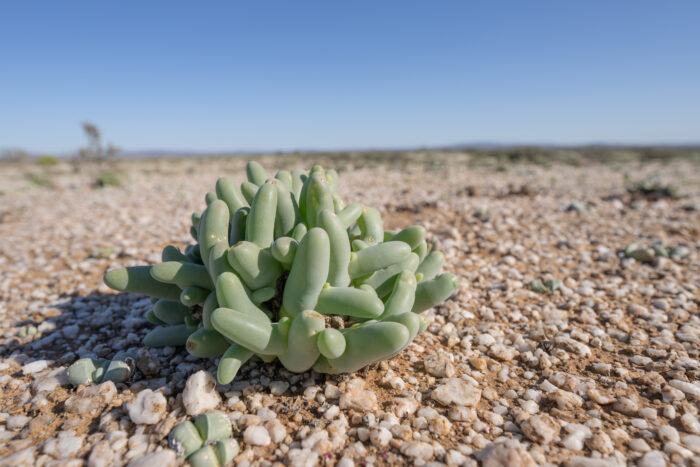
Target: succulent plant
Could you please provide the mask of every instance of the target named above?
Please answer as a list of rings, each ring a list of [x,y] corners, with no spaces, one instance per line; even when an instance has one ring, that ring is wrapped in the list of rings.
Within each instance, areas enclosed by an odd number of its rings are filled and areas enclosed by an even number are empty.
[[[448,273],[439,274],[445,254],[430,250],[422,226],[411,226],[399,231],[385,231],[379,210],[356,203],[345,205],[337,193],[338,173],[315,165],[309,172],[280,170],[272,179],[258,162],[247,164],[247,180],[238,188],[231,178],[218,178],[215,190],[206,194],[207,209],[193,214],[190,232],[197,242],[181,251],[172,245],[163,248],[162,263],[152,266],[136,266],[106,272],[104,282],[115,290],[150,295],[155,304],[145,317],[158,326],[143,338],[146,346],[185,346],[190,354],[200,357],[220,357],[217,376],[222,385],[232,381],[241,365],[255,355],[267,362],[277,358],[292,373],[310,370],[327,373],[353,372],[371,363],[395,356],[428,326],[420,313],[444,301],[456,291],[456,276]]]
[[[218,467],[230,463],[240,450],[238,444],[232,437],[232,428],[229,419],[222,411],[210,411],[197,416],[193,421],[184,421],[173,428],[169,435],[168,440],[170,447],[175,450],[179,457],[185,457],[192,467]]]
[[[78,360],[69,367],[67,371],[67,378],[69,382],[75,386],[81,385],[88,385],[92,383],[99,383],[107,381],[112,381],[116,383],[126,381],[133,373],[135,365],[133,356],[127,352],[119,352],[110,360],[91,358],[83,358]]]

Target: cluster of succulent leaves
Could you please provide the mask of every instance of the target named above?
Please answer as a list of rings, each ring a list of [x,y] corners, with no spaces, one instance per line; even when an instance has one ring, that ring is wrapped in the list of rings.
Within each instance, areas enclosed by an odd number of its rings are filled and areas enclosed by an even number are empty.
[[[247,164],[247,179],[239,188],[230,177],[218,178],[215,191],[206,194],[207,209],[192,216],[191,234],[196,241],[182,252],[171,244],[162,251],[162,264],[115,269],[105,274],[105,284],[116,290],[151,295],[155,305],[145,317],[157,326],[143,340],[150,347],[185,345],[189,353],[202,358],[220,357],[217,376],[222,385],[232,381],[241,365],[255,355],[267,362],[276,358],[291,372],[303,372],[312,369],[325,373],[353,372],[371,363],[395,356],[428,326],[420,313],[446,300],[456,289],[456,276],[448,273],[439,274],[445,256],[441,251],[430,251],[422,226],[412,226],[399,231],[385,231],[379,210],[356,203],[345,205],[337,193],[338,173],[315,166],[310,170],[278,171],[272,179],[257,161]]]
[[[69,382],[75,386],[84,385],[88,385],[92,383],[100,383],[106,381],[112,381],[116,383],[123,382],[130,378],[133,372],[135,366],[134,361],[134,356],[128,352],[120,351],[110,360],[95,358],[83,358],[78,360],[69,367],[67,371],[67,378]]]
[[[670,247],[662,243],[655,243],[651,246],[647,246],[639,243],[631,243],[625,247],[624,252],[625,256],[632,258],[643,263],[647,263],[652,262],[655,258],[660,257],[677,259],[681,259],[689,255],[689,249],[682,245]]]
[[[532,281],[528,284],[533,291],[538,292],[553,292],[560,289],[562,285],[562,281],[557,279],[550,279],[543,283],[540,279],[537,279]]]
[[[199,415],[194,419],[194,423],[190,421],[184,421],[173,428],[168,437],[169,446],[175,451],[179,457],[185,457],[192,467],[217,467],[226,465],[232,461],[239,451],[238,443],[232,437],[232,428],[229,419],[222,411],[211,411]]]

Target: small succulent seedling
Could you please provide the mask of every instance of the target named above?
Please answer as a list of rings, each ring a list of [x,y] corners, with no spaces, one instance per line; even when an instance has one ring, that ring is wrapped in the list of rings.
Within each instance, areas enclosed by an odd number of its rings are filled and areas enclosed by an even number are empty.
[[[444,301],[456,291],[456,276],[440,272],[445,254],[430,249],[422,226],[411,226],[399,231],[385,231],[379,210],[356,203],[345,204],[337,193],[338,173],[315,166],[309,171],[279,171],[272,179],[257,161],[247,164],[247,181],[238,187],[231,178],[220,178],[205,198],[208,207],[202,212],[193,214],[190,232],[197,242],[183,251],[168,245],[162,252],[163,263],[152,266],[136,266],[106,272],[104,282],[115,290],[150,295],[155,304],[145,317],[158,326],[143,339],[146,346],[184,346],[193,355],[204,358],[220,357],[217,376],[222,385],[231,382],[242,364],[255,355],[267,362],[277,358],[292,373],[310,370],[327,373],[353,372],[371,363],[395,356],[428,326],[420,313]]]
[[[133,356],[125,352],[119,352],[110,360],[90,358],[83,358],[78,360],[69,367],[67,371],[67,378],[70,383],[75,386],[110,381],[117,383],[125,381],[130,378],[133,373],[135,365]]]
[[[632,243],[626,246],[624,250],[624,255],[643,263],[651,263],[656,258],[663,258],[682,259],[689,255],[690,251],[687,247],[681,245],[670,247],[662,243],[657,242],[650,247],[636,243]]]
[[[168,437],[169,446],[176,452],[179,457],[185,457],[192,467],[217,467],[225,465],[231,462],[239,452],[238,443],[232,437],[232,428],[229,419],[222,411],[212,411],[199,415],[192,421],[184,421],[173,428]]]
[[[533,291],[538,292],[553,292],[560,289],[563,284],[561,280],[555,279],[549,279],[544,283],[539,279],[537,279],[532,281],[528,284]]]

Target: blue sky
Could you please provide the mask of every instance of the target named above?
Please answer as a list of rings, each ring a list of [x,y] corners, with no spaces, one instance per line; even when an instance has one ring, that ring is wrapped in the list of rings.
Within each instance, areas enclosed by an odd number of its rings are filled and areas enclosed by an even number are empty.
[[[594,142],[667,143],[700,141],[700,1],[692,1],[408,1],[325,1],[174,2],[12,1],[0,2],[0,146],[47,152],[71,152],[84,143],[79,123],[89,119],[101,127],[106,139],[128,150],[275,150],[426,146],[468,142],[545,142],[569,144]]]

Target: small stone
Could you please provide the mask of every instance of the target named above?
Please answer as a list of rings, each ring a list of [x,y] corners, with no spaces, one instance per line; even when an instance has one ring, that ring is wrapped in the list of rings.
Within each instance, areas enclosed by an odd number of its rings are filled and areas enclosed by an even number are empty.
[[[555,420],[550,416],[546,414],[542,414],[540,415],[534,415],[528,419],[521,425],[521,429],[524,435],[534,442],[544,444],[548,444],[552,441],[559,431],[559,427]]]
[[[355,379],[348,383],[346,391],[340,396],[339,404],[340,408],[344,410],[348,409],[357,410],[363,412],[375,411],[378,407],[377,395],[374,392],[363,389],[365,382],[359,379]]]
[[[700,399],[700,386],[692,383],[679,380],[669,380],[669,385],[681,391],[687,395],[687,396],[691,396],[697,399]]]
[[[646,429],[648,428],[648,424],[646,420],[642,418],[636,418],[631,420],[631,425],[634,427],[638,429]]]
[[[286,436],[287,432],[283,424],[279,420],[275,419],[265,423],[265,427],[267,430],[271,440],[273,443],[277,444],[282,442]]]
[[[683,391],[669,385],[665,385],[661,390],[662,400],[665,402],[671,402],[685,399],[685,395]]]
[[[440,385],[433,390],[431,397],[434,400],[445,406],[451,405],[470,406],[475,406],[481,398],[481,390],[460,379],[455,378],[451,378],[444,384]]]
[[[160,369],[160,365],[159,361],[155,358],[147,348],[143,347],[144,348],[139,349],[135,362],[136,366],[144,375],[149,376],[158,374]]]
[[[425,370],[430,374],[437,377],[453,377],[455,374],[455,370],[454,366],[448,357],[448,356],[441,352],[439,353],[431,354],[426,357],[425,356],[424,365]]]
[[[75,436],[64,436],[59,438],[52,438],[45,442],[43,448],[43,452],[47,454],[54,455],[59,458],[62,459],[73,457],[83,446],[83,438]]]
[[[16,415],[8,417],[5,423],[7,430],[14,431],[18,430],[24,427],[32,418],[22,415]]]
[[[566,467],[623,467],[623,465],[613,456],[605,458],[590,457],[576,456],[572,456],[567,459],[563,465]]]
[[[673,427],[669,425],[662,425],[657,429],[658,438],[662,441],[670,441],[676,443],[678,443],[680,439],[678,431]]]
[[[688,412],[681,416],[680,419],[681,424],[685,430],[690,433],[696,434],[700,433],[700,423],[694,415]]]
[[[414,413],[417,409],[419,405],[418,401],[412,398],[402,397],[394,399],[394,412],[396,416],[401,418]]]
[[[562,440],[561,443],[565,448],[572,450],[582,450],[586,439],[591,436],[591,429],[585,425],[572,423],[565,426],[566,431],[570,434]]]
[[[548,395],[550,399],[554,401],[560,410],[570,411],[580,407],[583,405],[583,399],[578,395],[568,391],[558,390],[554,391]]]
[[[26,364],[22,368],[22,372],[24,375],[28,375],[44,370],[48,365],[51,362],[47,360],[39,360]]]
[[[638,411],[639,415],[643,417],[648,420],[655,421],[657,420],[657,413],[656,409],[649,407],[645,407],[643,408],[642,408]]]
[[[295,448],[288,451],[285,457],[286,463],[289,467],[311,467],[316,465],[318,457],[318,453],[313,451],[309,449],[297,449]]]
[[[467,461],[467,457],[463,454],[455,449],[450,449],[445,457],[445,461],[448,466],[460,466],[465,465]]]
[[[518,441],[513,439],[489,444],[481,451],[475,455],[481,462],[481,467],[536,467],[536,463],[522,444]]]
[[[585,443],[588,448],[594,451],[596,451],[604,455],[608,455],[614,453],[614,446],[609,436],[604,432],[600,431],[592,435]]]
[[[626,397],[621,397],[623,398],[618,399],[613,406],[613,409],[617,411],[626,415],[632,416],[636,415],[639,408],[637,403],[631,399]]]
[[[651,449],[648,444],[644,439],[640,438],[635,438],[637,439],[632,439],[628,444],[628,448],[631,450],[638,452],[647,452]]]
[[[0,458],[0,461],[2,461],[3,465],[10,466],[30,466],[35,465],[35,453],[36,447],[30,447],[21,450],[17,452],[6,457]]]
[[[677,443],[669,441],[664,444],[664,451],[672,460],[677,458],[679,456],[682,458],[688,458],[693,457],[693,452],[681,446]]]
[[[76,394],[65,401],[64,406],[66,412],[70,413],[83,414],[87,413],[94,414],[104,409],[114,398],[117,394],[117,390],[113,381],[107,381],[106,382],[80,389]]]
[[[372,429],[369,437],[372,444],[377,447],[383,447],[388,445],[392,438],[392,433],[386,428],[381,427]]]
[[[146,454],[132,460],[127,467],[174,467],[179,465],[175,451],[168,449],[162,449],[162,450]]]
[[[289,388],[290,384],[284,381],[272,381],[269,386],[271,394],[276,395],[280,395],[284,393],[284,392]]]
[[[45,392],[53,392],[58,386],[67,385],[68,383],[67,375],[64,366],[50,371],[47,373],[37,377],[32,384],[32,388],[36,393]]]
[[[221,402],[221,397],[216,390],[216,382],[211,374],[202,370],[191,375],[188,379],[182,395],[182,401],[188,415],[195,416],[207,411],[215,409]]]
[[[492,357],[502,361],[510,361],[514,359],[517,355],[517,350],[511,346],[506,346],[502,344],[496,343],[489,348],[488,354]]]
[[[342,394],[338,387],[336,385],[332,384],[329,382],[327,382],[324,388],[324,396],[329,400],[335,400],[339,399]]]
[[[416,441],[406,441],[400,446],[400,451],[403,455],[416,460],[424,461],[432,457],[434,450],[432,445],[424,442]]]
[[[444,436],[451,432],[452,428],[452,424],[445,416],[439,415],[433,419],[429,421],[428,426],[430,432],[440,436]],[[500,417],[500,415],[497,416]]]
[[[696,454],[700,454],[700,436],[694,435],[687,435],[682,437],[682,442],[685,447]]]
[[[492,345],[496,342],[496,340],[492,335],[485,333],[479,335],[474,338],[474,342],[476,345],[483,346],[481,345],[488,347]]]
[[[111,447],[109,441],[103,440],[95,444],[92,449],[88,458],[88,462],[87,463],[88,467],[108,467],[117,464],[117,455]]]
[[[271,440],[270,436],[268,432],[263,426],[258,425],[248,426],[244,432],[243,437],[245,443],[256,446],[266,446],[270,444]]]
[[[589,388],[586,393],[589,398],[595,402],[601,405],[605,405],[610,404],[615,402],[615,398],[603,393],[603,392],[598,389],[594,388]]]
[[[78,335],[80,329],[78,325],[74,323],[74,325],[65,326],[61,328],[61,332],[65,338],[71,340],[75,339]]]
[[[305,449],[310,449],[315,452],[324,453],[329,451],[331,447],[330,443],[328,441],[329,435],[327,430],[319,430],[312,433],[302,440],[301,447]]]
[[[129,416],[133,423],[151,425],[157,423],[166,415],[167,401],[164,395],[160,392],[155,392],[150,389],[145,389],[138,393],[133,402],[127,402],[126,406]]]
[[[662,452],[655,450],[647,452],[638,462],[637,465],[639,467],[666,467],[667,463]]]

